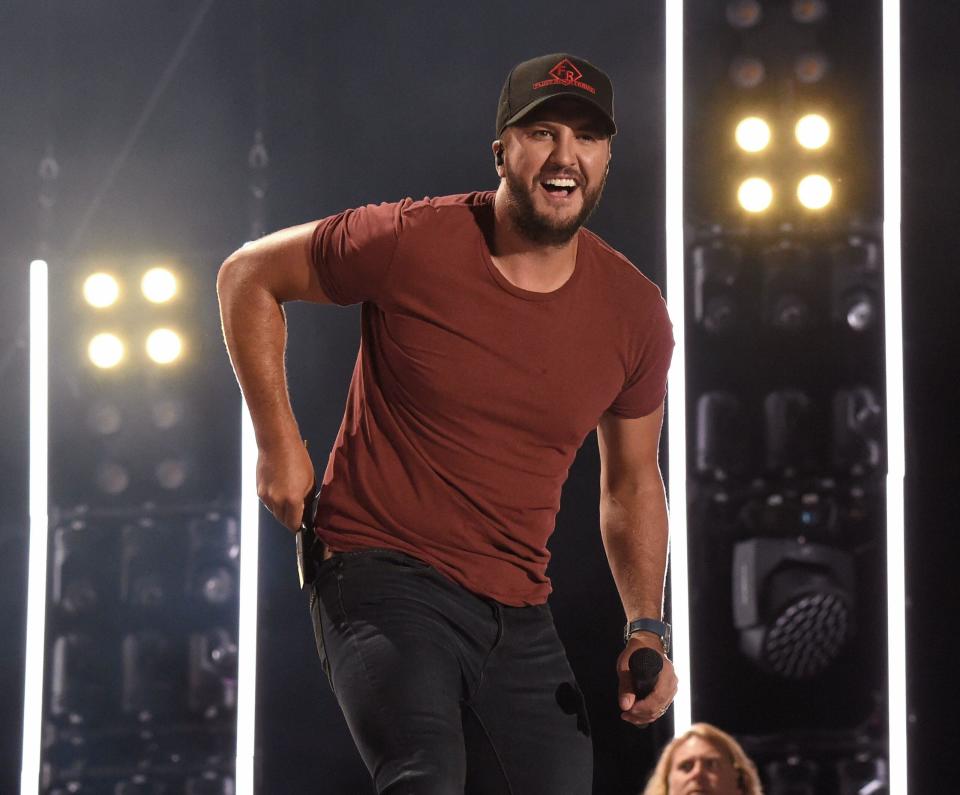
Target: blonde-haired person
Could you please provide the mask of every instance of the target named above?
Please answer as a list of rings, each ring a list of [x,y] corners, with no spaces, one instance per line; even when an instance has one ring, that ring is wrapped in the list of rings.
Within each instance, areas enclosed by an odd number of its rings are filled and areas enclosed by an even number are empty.
[[[684,733],[671,741],[664,749],[653,773],[642,795],[762,795],[762,786],[755,766],[735,739],[725,732],[708,723],[697,723]]]

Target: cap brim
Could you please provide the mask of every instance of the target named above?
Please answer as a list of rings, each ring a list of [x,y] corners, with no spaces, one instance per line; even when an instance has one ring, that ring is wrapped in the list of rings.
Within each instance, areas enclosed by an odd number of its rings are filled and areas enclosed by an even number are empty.
[[[516,123],[536,108],[552,100],[563,97],[570,97],[589,105],[597,111],[606,124],[608,133],[612,136],[616,134],[617,130],[615,122],[598,103],[585,96],[583,92],[560,91],[534,100],[526,105],[506,120],[498,132],[498,136],[507,127]]]

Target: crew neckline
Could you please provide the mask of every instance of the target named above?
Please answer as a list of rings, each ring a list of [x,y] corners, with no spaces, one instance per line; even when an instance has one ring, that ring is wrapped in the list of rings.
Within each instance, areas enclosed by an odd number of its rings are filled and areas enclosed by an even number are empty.
[[[516,285],[509,281],[497,267],[494,262],[485,236],[481,234],[478,239],[482,257],[488,271],[496,283],[510,294],[528,301],[548,301],[553,300],[572,289],[582,269],[582,261],[583,242],[582,237],[578,242],[577,253],[574,265],[574,270],[563,284],[554,290],[545,292],[527,290]],[[581,229],[576,234],[581,235]]]

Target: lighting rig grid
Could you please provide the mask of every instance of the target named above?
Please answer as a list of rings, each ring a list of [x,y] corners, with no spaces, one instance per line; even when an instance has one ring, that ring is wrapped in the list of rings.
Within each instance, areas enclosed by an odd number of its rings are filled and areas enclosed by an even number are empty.
[[[190,777],[233,782],[235,773],[230,747],[235,738],[237,585],[239,541],[238,524],[219,504],[199,504],[165,508],[77,509],[51,512],[51,600],[47,613],[47,634],[52,652],[45,669],[49,686],[45,701],[40,791],[108,783],[135,776],[145,786],[174,785]]]
[[[91,365],[84,366],[76,336],[64,332],[64,312],[57,312],[58,325],[52,329],[51,307],[67,307],[68,314],[79,311],[81,281],[54,265],[53,273],[61,272],[53,284],[49,277],[50,268],[43,259],[30,263],[30,366],[29,491],[30,535],[25,656],[24,703],[20,793],[36,793],[41,769],[43,704],[52,696],[45,689],[44,672],[50,668],[44,646],[51,627],[47,622],[46,596],[48,585],[48,547],[52,538],[48,528],[50,500],[62,467],[63,452],[77,459],[77,448],[63,448],[63,436],[54,436],[51,424],[64,424],[66,415],[50,402],[55,393],[60,400],[91,388],[107,397],[130,386],[150,391],[165,383],[169,386],[205,378],[210,368],[199,369],[189,364],[200,361],[206,343],[220,345],[219,328],[214,321],[215,313],[203,313],[213,330],[197,327],[199,341],[185,367],[166,368],[152,365],[122,373],[94,371]],[[220,487],[216,473],[222,469],[223,455],[231,453],[232,439],[226,445],[207,445],[196,453],[198,467],[210,474],[189,485],[190,494],[177,492],[176,503],[217,501]],[[205,425],[204,438],[225,433],[229,418],[218,415]],[[54,498],[62,506],[90,502],[88,488],[80,501],[59,492]],[[219,379],[216,385],[199,385],[207,401],[220,392]],[[188,295],[174,310],[179,316],[196,301]],[[53,460],[52,441],[61,447],[61,456]],[[161,308],[152,314],[169,315],[170,309]],[[139,495],[149,503],[151,494]],[[50,333],[59,329],[55,340]],[[72,425],[83,426],[82,419]]]
[[[907,793],[905,625],[903,474],[904,470],[903,383],[900,275],[900,9],[897,0],[876,0],[882,4],[883,138],[883,230],[882,239],[884,270],[884,377],[887,459],[885,494],[887,614],[887,676],[890,791]],[[677,333],[677,347],[670,376],[668,403],[669,480],[671,503],[671,549],[670,596],[672,620],[676,629],[676,664],[681,677],[690,675],[686,516],[686,378],[684,266],[684,162],[682,145],[684,85],[683,62],[684,3],[666,3],[666,152],[667,300]],[[674,706],[674,730],[681,734],[691,721],[690,695],[682,686]]]

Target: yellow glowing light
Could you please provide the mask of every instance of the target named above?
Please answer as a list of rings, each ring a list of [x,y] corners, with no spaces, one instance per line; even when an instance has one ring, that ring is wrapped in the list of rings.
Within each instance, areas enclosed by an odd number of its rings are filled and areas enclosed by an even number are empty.
[[[90,340],[87,351],[90,360],[97,368],[108,369],[115,367],[123,360],[125,353],[125,346],[121,339],[112,333],[99,333]]]
[[[769,182],[763,178],[753,177],[746,180],[741,184],[738,193],[738,199],[742,207],[749,212],[754,213],[762,212],[769,207],[773,199],[773,191]]]
[[[800,119],[796,124],[795,131],[797,141],[804,147],[808,149],[817,149],[823,147],[829,141],[831,130],[829,123],[824,117],[818,114],[808,114]]]
[[[155,267],[147,271],[142,278],[141,287],[144,297],[152,303],[165,303],[175,296],[178,286],[176,277],[169,269],[161,267]]]
[[[803,178],[798,185],[797,196],[802,205],[810,209],[818,210],[823,208],[829,204],[832,198],[833,190],[830,181],[822,175],[812,174]]]
[[[110,274],[103,272],[97,272],[87,277],[83,285],[83,295],[88,304],[96,308],[105,308],[114,304],[118,299],[120,290],[118,281]]]
[[[758,117],[747,117],[740,121],[735,132],[735,138],[739,146],[747,152],[759,152],[768,146],[771,138],[770,126],[762,119]]]
[[[151,331],[146,342],[147,355],[157,364],[170,364],[179,358],[182,352],[182,341],[180,336],[171,329],[161,328]]]

